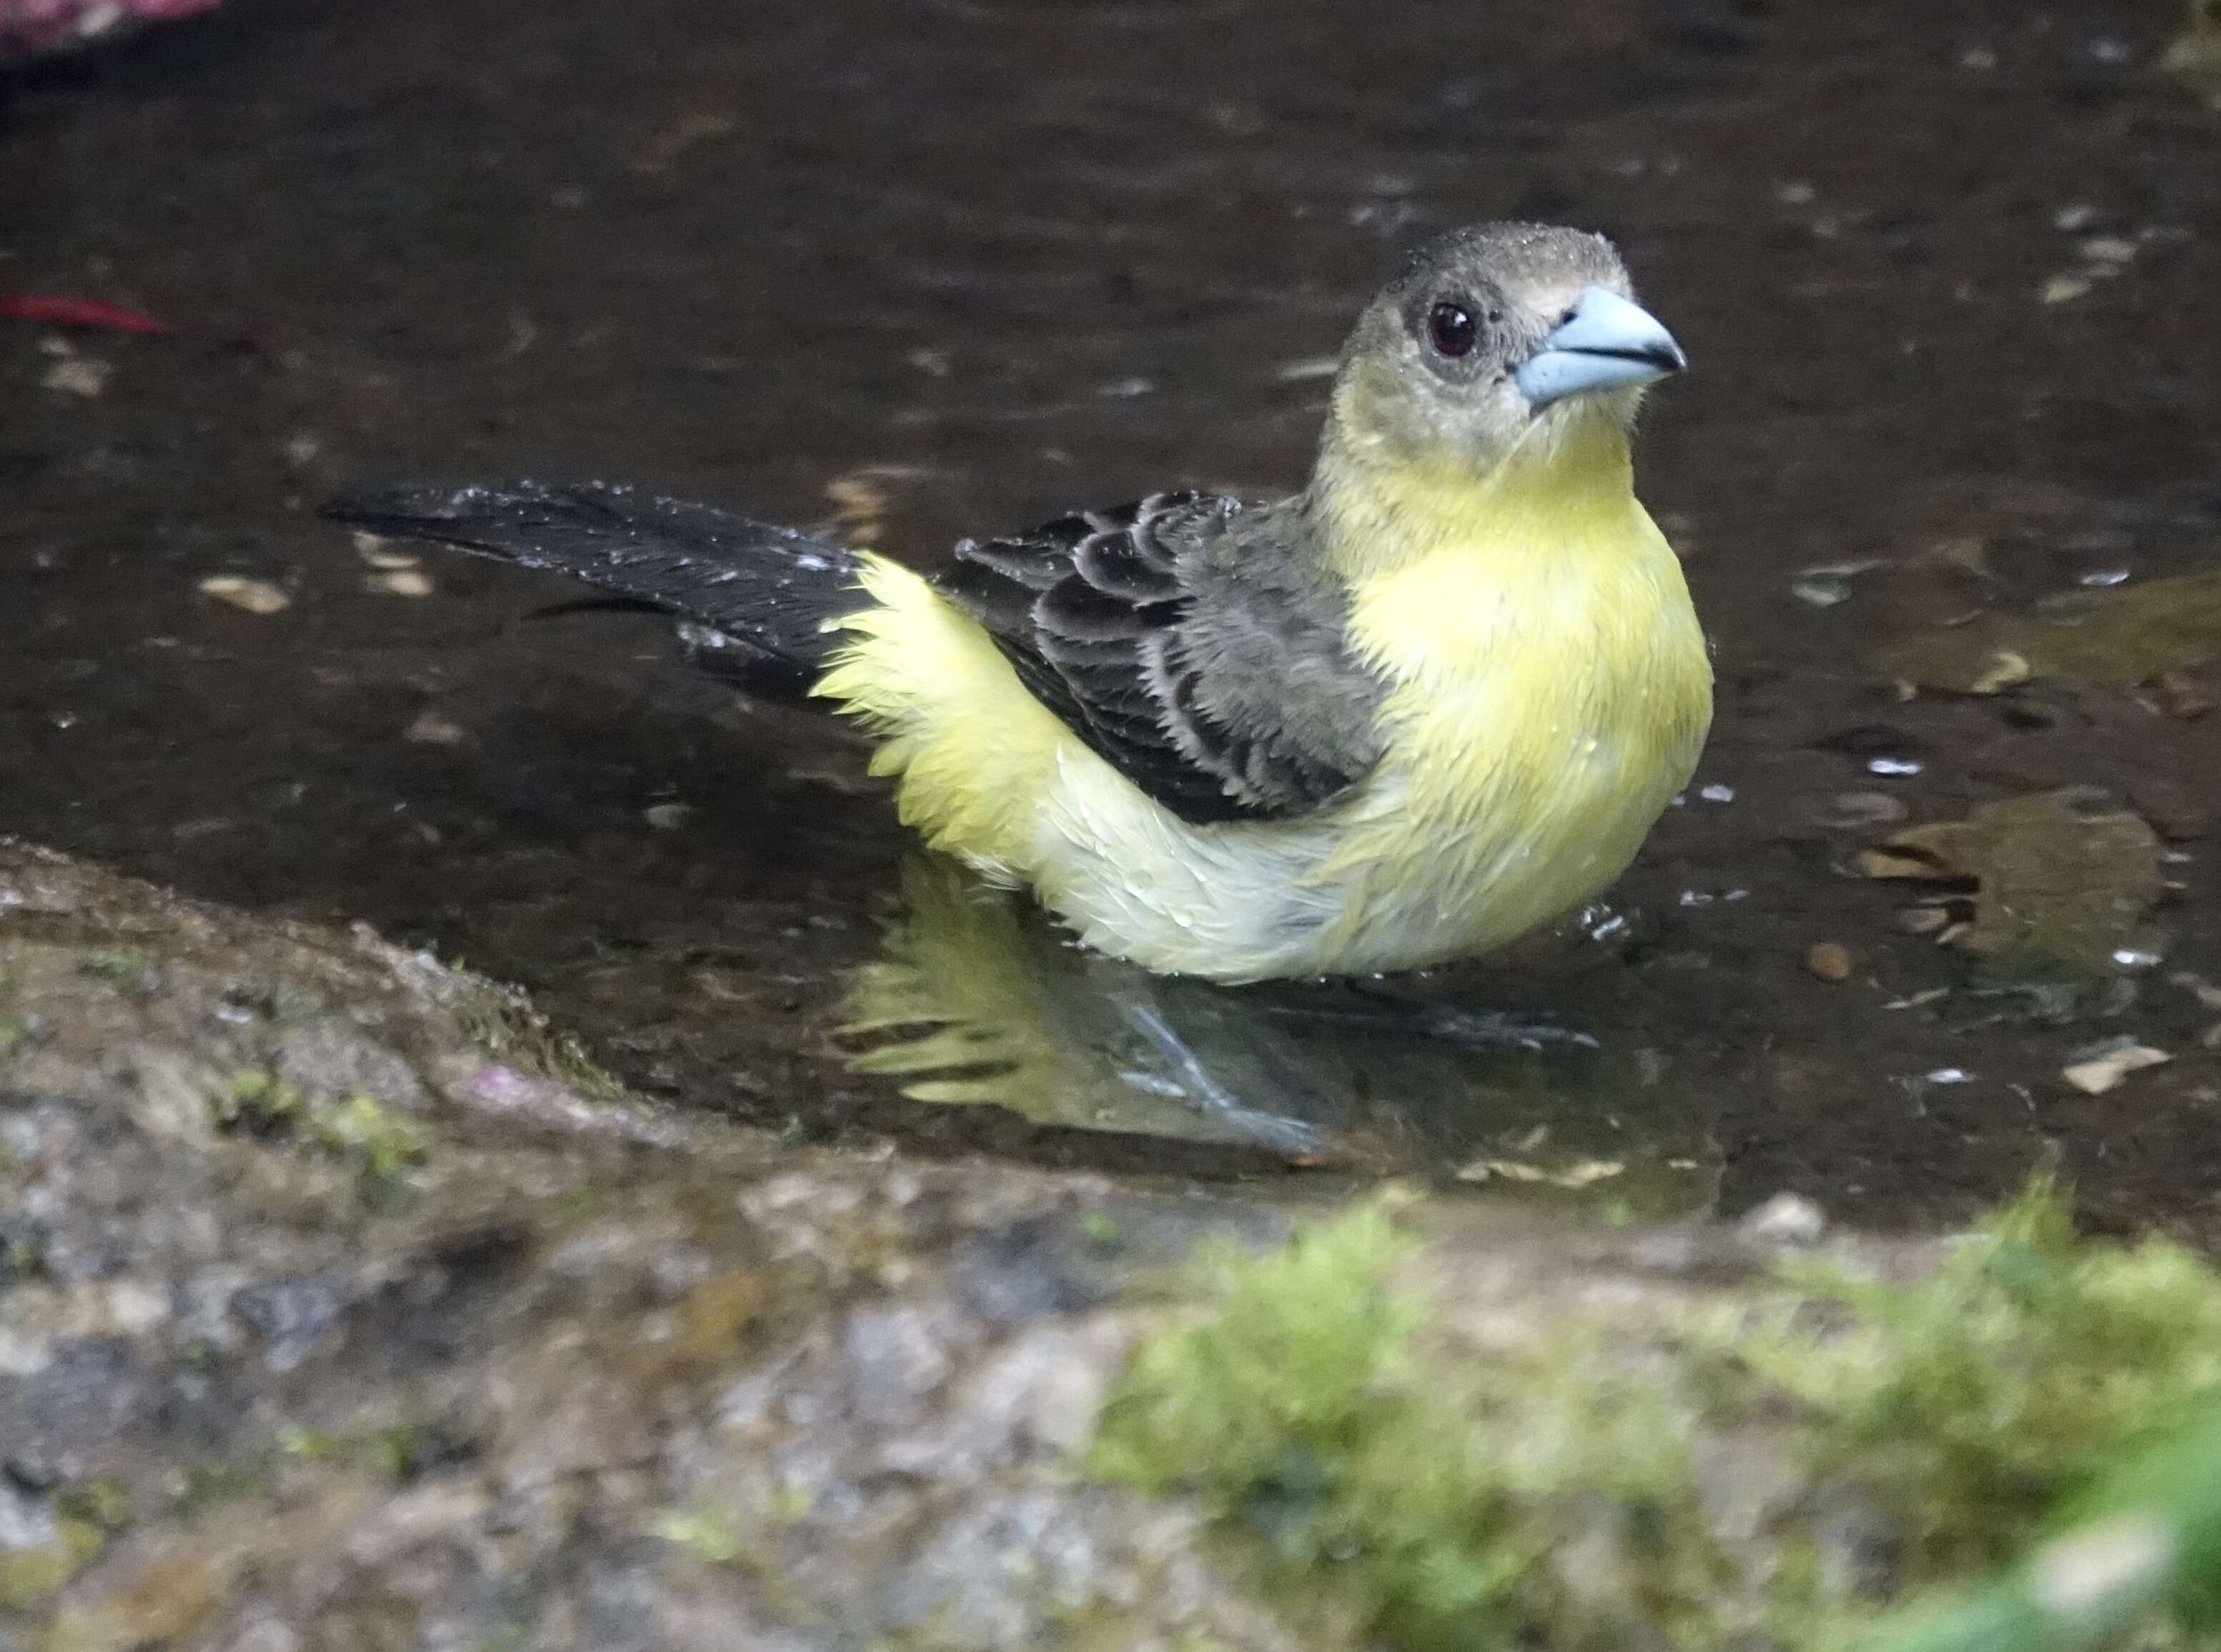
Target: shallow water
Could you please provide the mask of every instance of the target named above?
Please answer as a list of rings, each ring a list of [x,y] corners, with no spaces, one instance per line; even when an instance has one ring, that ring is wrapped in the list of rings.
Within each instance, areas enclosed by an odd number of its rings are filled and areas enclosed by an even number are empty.
[[[484,0],[235,1],[210,17],[0,89],[0,287],[133,303],[179,329],[141,340],[0,322],[0,829],[249,906],[374,925],[524,985],[635,1084],[815,1136],[1211,1174],[1282,1174],[1290,1161],[1435,1170],[1623,1166],[1607,1196],[1736,1211],[1789,1187],[1861,1221],[1955,1216],[2056,1160],[2099,1219],[2215,1230],[2221,1059],[2199,1042],[2220,1015],[2175,977],[2221,980],[2214,871],[2221,727],[2146,693],[2043,681],[1988,698],[1899,697],[1874,654],[1907,628],[2221,563],[2221,117],[2151,68],[2178,16],[2171,5],[1592,3],[1419,8],[1219,0],[501,6]],[[1031,998],[1012,1016],[1058,1051],[1025,1111],[921,1103],[852,1058],[954,1014],[859,1038],[856,971],[883,958],[915,852],[848,736],[688,678],[651,620],[529,615],[573,594],[559,582],[455,559],[381,570],[310,513],[333,486],[366,475],[582,474],[632,479],[842,530],[928,563],[956,535],[1186,482],[1265,494],[1299,480],[1321,409],[1319,361],[1401,243],[1430,228],[1511,212],[1607,228],[1697,366],[1655,400],[1639,454],[1643,492],[1680,548],[1717,654],[1721,714],[1701,774],[1601,913],[1410,993],[1461,1015],[1505,1011],[1595,1039],[1493,1051],[1377,1023],[1336,1033],[1345,1003],[1164,987],[1074,956],[1021,912],[999,930]],[[1908,890],[1856,875],[1856,852],[1893,830],[2017,792],[2105,785],[2161,828],[2174,883],[2121,986],[2030,985],[1899,923]],[[2124,1033],[2174,1057],[2094,1098],[2061,1081],[2076,1051]],[[272,584],[287,605],[254,615],[202,591],[226,574]],[[1813,942],[1849,949],[1849,980],[1808,972]]]

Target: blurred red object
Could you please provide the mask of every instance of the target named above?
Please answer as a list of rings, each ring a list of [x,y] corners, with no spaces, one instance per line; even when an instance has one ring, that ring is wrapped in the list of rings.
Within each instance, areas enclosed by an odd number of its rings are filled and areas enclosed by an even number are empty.
[[[98,300],[51,295],[25,294],[0,294],[0,318],[17,319],[58,326],[94,329],[144,335],[168,336],[175,330],[164,322],[143,312]]]
[[[182,17],[212,9],[219,0],[0,0],[0,65],[53,53],[71,50],[119,36],[139,23]]]

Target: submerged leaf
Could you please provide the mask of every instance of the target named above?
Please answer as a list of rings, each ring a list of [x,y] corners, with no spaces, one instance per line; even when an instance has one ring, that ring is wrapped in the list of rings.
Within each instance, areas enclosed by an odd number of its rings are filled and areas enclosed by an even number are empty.
[[[1929,823],[1909,829],[1861,856],[1868,877],[1974,882],[1974,920],[1949,937],[1976,952],[1999,957],[2039,956],[2104,972],[2122,967],[2116,954],[2130,946],[2139,922],[2162,889],[2158,836],[2141,817],[2111,807],[2103,793],[2090,788],[2070,788],[1986,804],[1965,821]]]
[[[1879,659],[1885,671],[1918,687],[1961,693],[1991,694],[2033,678],[2061,678],[2106,686],[2124,687],[2221,655],[2221,570],[2081,593],[2036,612],[1988,615],[1965,625],[1916,634],[1886,647]]]
[[[2191,0],[2188,22],[2184,32],[2173,41],[2159,62],[2162,71],[2177,77],[2211,102],[2221,106],[2221,0]]]

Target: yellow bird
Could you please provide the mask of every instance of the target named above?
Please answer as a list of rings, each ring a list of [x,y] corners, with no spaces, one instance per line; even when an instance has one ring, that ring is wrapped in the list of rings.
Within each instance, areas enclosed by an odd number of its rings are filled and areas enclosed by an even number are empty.
[[[1560,228],[1496,223],[1451,233],[1420,248],[1362,312],[1343,351],[1314,471],[1302,491],[1265,505],[1184,491],[1060,517],[1028,534],[959,544],[951,572],[932,577],[797,530],[605,484],[380,486],[335,501],[326,514],[384,535],[418,536],[572,576],[675,615],[695,660],[754,691],[816,695],[879,735],[874,771],[898,776],[902,818],[995,880],[1029,886],[1089,944],[1161,972],[1227,980],[1403,970],[1484,952],[1567,912],[1616,878],[1695,764],[1711,714],[1708,653],[1674,554],[1633,493],[1630,435],[1643,385],[1686,365],[1672,335],[1635,302],[1623,262],[1603,237]]]

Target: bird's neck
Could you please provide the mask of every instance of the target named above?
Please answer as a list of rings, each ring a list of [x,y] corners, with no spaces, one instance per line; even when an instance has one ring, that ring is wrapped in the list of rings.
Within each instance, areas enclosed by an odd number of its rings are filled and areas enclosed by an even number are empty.
[[[1491,469],[1480,472],[1462,456],[1413,454],[1385,442],[1368,442],[1338,429],[1325,442],[1306,497],[1327,569],[1342,580],[1355,585],[1444,555],[1498,564],[1507,579],[1523,564],[1589,547],[1611,548],[1626,543],[1625,525],[1641,509],[1633,494],[1631,456],[1626,431],[1615,418],[1584,416],[1542,430]]]

